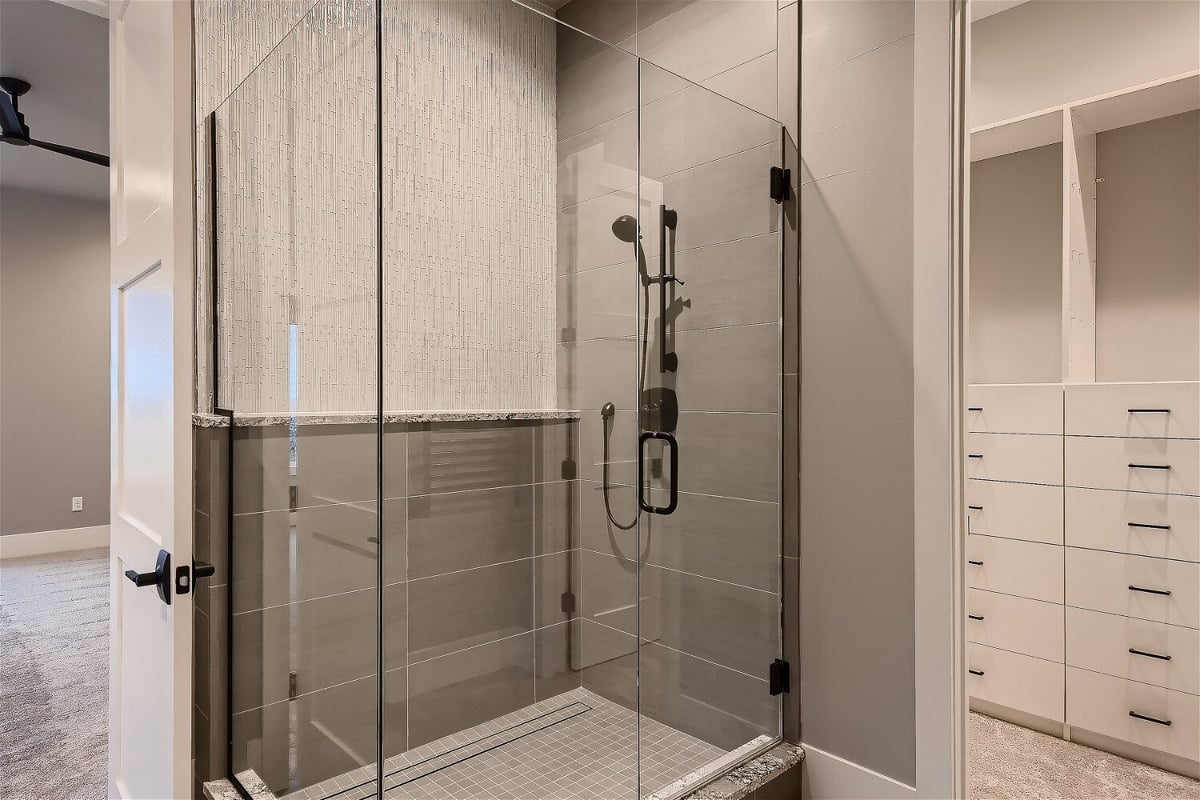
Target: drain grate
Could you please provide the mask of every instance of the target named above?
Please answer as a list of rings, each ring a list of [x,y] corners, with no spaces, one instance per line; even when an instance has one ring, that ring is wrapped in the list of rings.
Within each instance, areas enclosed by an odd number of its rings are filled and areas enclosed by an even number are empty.
[[[406,766],[399,767],[384,774],[384,790],[390,791],[499,748],[518,740],[545,730],[593,710],[587,703],[576,701],[491,733],[423,758]],[[376,796],[376,784],[374,779],[324,795],[324,800],[370,800]]]

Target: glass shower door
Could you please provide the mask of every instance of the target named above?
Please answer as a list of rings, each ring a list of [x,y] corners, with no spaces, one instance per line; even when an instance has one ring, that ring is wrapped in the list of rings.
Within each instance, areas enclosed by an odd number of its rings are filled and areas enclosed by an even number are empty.
[[[780,123],[644,61],[640,61],[640,226],[647,258],[641,272],[639,343],[648,365],[639,400],[639,637],[640,785],[642,797],[668,791],[680,761],[697,771],[743,746],[765,746],[780,735],[780,697],[772,694],[769,675],[781,652],[781,536],[780,532],[782,207],[772,196],[772,168],[783,166]]]

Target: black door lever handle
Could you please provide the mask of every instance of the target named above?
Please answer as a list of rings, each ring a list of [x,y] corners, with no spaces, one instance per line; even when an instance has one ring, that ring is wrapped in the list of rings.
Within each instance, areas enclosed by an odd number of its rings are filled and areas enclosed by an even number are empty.
[[[205,562],[193,561],[193,576],[195,579],[212,577],[215,573],[215,565]]]
[[[155,586],[161,600],[167,605],[171,605],[172,589],[172,578],[170,554],[164,550],[159,550],[154,571],[143,573],[130,569],[125,571],[125,577],[139,587]]]

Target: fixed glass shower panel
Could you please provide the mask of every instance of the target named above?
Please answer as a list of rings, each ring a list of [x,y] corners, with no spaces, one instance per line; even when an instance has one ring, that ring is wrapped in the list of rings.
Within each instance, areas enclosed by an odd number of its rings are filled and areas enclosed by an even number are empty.
[[[233,417],[229,594],[213,592],[214,611],[226,607],[230,626],[229,680],[212,680],[213,693],[228,687],[227,707],[214,710],[228,721],[229,772],[245,789],[262,782],[281,797],[353,770],[373,771],[377,759],[378,705],[377,566],[377,208],[375,8],[372,3],[319,0],[205,122],[200,148],[206,189],[202,213],[212,221],[208,268],[215,364],[213,405]]]
[[[641,519],[638,552],[641,795],[671,794],[674,764],[684,759],[694,771],[720,764],[730,750],[764,748],[780,736],[780,697],[772,693],[769,675],[781,652],[781,539],[780,522],[782,206],[772,195],[772,170],[784,164],[780,123],[643,60],[640,64],[640,229],[645,258],[638,271],[642,289],[638,343],[647,366],[638,389],[638,411]]]
[[[245,787],[258,781],[291,800],[391,798],[635,798],[679,793],[684,778],[779,737],[779,705],[767,677],[780,651],[780,206],[770,197],[771,172],[782,160],[778,123],[516,2],[493,0],[319,0],[208,120],[213,223],[215,404],[234,415],[231,558],[230,771]]]

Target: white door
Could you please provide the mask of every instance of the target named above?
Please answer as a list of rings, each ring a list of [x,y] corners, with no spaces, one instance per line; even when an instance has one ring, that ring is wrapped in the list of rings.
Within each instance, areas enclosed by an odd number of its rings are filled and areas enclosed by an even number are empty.
[[[192,593],[180,593],[178,567],[190,568],[192,556],[191,473],[193,207],[191,177],[191,7],[185,0],[113,0],[110,7],[111,243],[112,399],[111,573],[109,797],[163,800],[190,797]],[[138,586],[125,572],[153,573],[161,550],[171,555],[162,590],[154,584]]]

